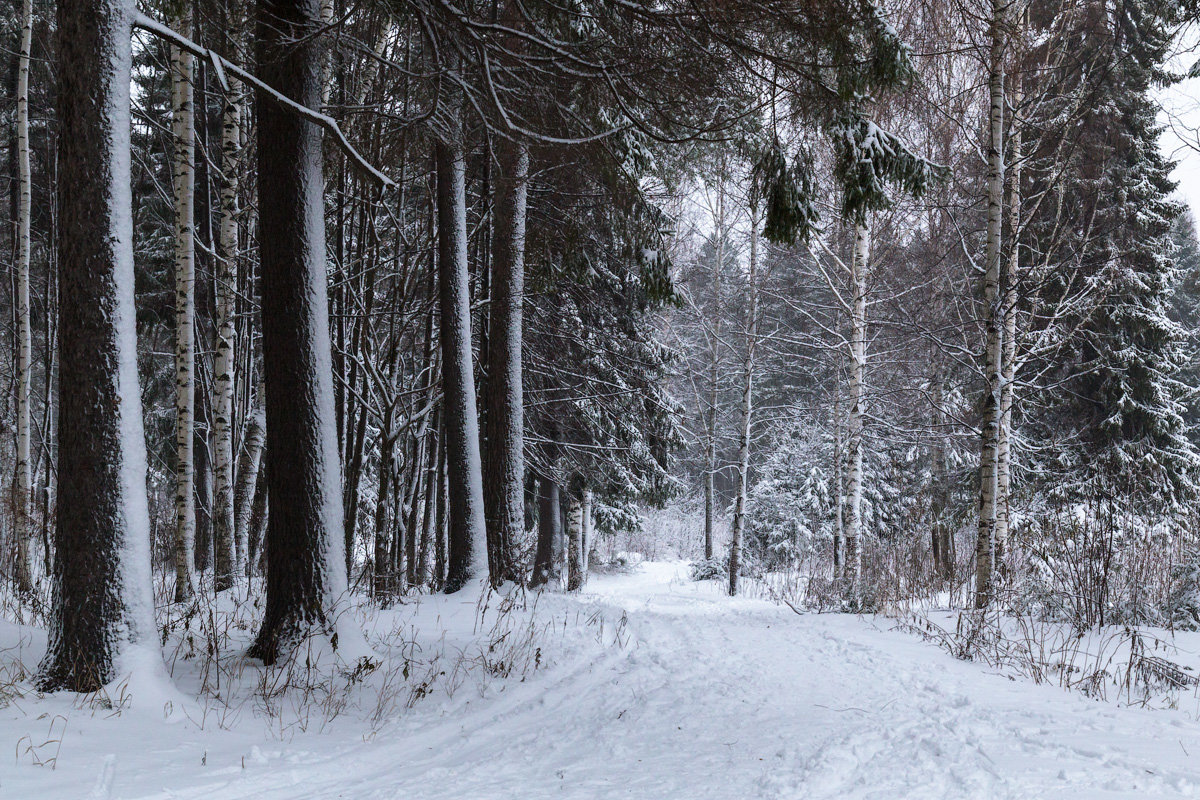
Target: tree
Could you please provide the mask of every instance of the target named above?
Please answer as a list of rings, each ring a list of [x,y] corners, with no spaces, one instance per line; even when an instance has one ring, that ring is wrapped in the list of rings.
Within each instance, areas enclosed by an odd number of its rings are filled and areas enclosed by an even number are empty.
[[[29,83],[32,46],[33,12],[32,0],[22,0],[20,11],[20,34],[16,102],[17,108],[16,131],[17,190],[16,248],[16,280],[17,352],[16,356],[17,388],[16,426],[17,430],[15,518],[15,530],[18,548],[16,577],[18,589],[23,592],[30,592],[34,586],[32,548],[33,533],[31,516],[32,486],[30,408],[32,345],[30,296],[32,187],[30,163],[29,118]]]
[[[196,529],[195,479],[193,450],[195,438],[195,328],[196,324],[194,222],[195,168],[195,127],[193,101],[194,64],[192,54],[172,46],[170,67],[173,147],[172,180],[174,217],[175,325],[175,436],[176,454],[175,525],[176,602],[184,602],[192,597],[195,581],[193,570]],[[172,28],[186,35],[192,31],[192,13],[190,1],[182,0],[176,4],[171,23]],[[228,576],[230,567],[222,543],[218,538],[216,565],[218,589],[227,588],[220,580]]]
[[[150,532],[146,492],[146,462],[141,404],[136,368],[130,173],[130,91],[133,3],[128,0],[60,0],[58,7],[58,122],[72,134],[58,137],[58,214],[62,222],[57,243],[60,287],[58,512],[55,526],[54,597],[49,646],[39,671],[38,686],[43,690],[94,691],[134,664],[128,658],[134,649],[146,648],[148,664],[159,659],[150,576]]]
[[[347,580],[343,550],[340,464],[333,413],[334,399],[326,285],[321,129],[273,100],[260,100],[258,111],[258,160],[259,234],[262,283],[262,329],[266,404],[266,472],[270,509],[266,534],[266,608],[251,654],[269,664],[283,657],[310,632],[329,636],[337,647],[337,607],[345,598]],[[261,0],[256,11],[257,64],[263,81],[302,107],[313,108],[320,104],[323,42],[318,0]]]

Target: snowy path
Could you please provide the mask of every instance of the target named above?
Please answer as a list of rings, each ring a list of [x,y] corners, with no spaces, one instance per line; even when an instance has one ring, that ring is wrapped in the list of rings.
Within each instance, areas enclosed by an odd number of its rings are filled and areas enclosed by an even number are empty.
[[[647,565],[639,576],[599,578],[589,598],[554,602],[601,604],[611,620],[628,613],[628,646],[597,648],[484,699],[455,705],[454,712],[414,713],[367,741],[334,734],[300,736],[289,742],[261,741],[261,753],[244,766],[226,767],[249,741],[213,742],[208,768],[185,765],[164,748],[156,765],[140,752],[123,752],[105,763],[97,749],[86,789],[72,788],[44,773],[40,795],[35,768],[22,767],[14,785],[0,768],[0,798],[72,797],[129,798],[288,798],[417,798],[471,800],[620,797],[737,800],[741,798],[1120,798],[1200,796],[1200,726],[1183,713],[1126,709],[995,675],[869,620],[833,615],[798,616],[764,602],[724,598],[712,587],[678,582],[674,565]],[[99,779],[108,763],[111,780]]]

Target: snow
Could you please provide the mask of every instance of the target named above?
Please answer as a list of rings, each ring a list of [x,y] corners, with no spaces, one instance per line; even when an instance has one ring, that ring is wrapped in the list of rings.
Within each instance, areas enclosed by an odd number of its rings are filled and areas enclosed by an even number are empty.
[[[958,661],[911,635],[893,630],[891,620],[843,615],[798,615],[761,599],[725,597],[718,582],[687,583],[685,564],[647,562],[629,574],[595,576],[586,594],[528,596],[529,609],[480,623],[475,598],[434,596],[364,617],[371,637],[392,628],[412,631],[411,653],[463,654],[454,692],[449,677],[438,678],[429,694],[377,726],[353,711],[302,731],[243,708],[227,727],[163,710],[161,714],[97,711],[67,696],[21,698],[0,709],[0,744],[17,758],[0,772],[0,798],[231,798],[442,798],[490,800],[619,796],[641,798],[1092,798],[1195,797],[1200,790],[1200,729],[1195,696],[1182,697],[1179,710],[1146,710],[1090,700],[1079,694],[1010,678],[980,665]],[[542,668],[502,677],[479,669],[474,657],[499,618],[511,634],[534,629]],[[0,622],[0,675],[21,639],[28,664],[45,641],[41,632]],[[186,692],[195,676],[177,671],[175,681]],[[33,764],[55,755],[54,769]]]

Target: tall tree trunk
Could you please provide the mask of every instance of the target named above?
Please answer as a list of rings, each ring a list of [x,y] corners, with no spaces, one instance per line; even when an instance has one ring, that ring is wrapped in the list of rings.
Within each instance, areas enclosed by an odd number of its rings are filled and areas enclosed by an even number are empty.
[[[853,295],[851,321],[849,400],[850,408],[847,423],[847,490],[844,541],[843,576],[852,594],[857,591],[861,572],[862,514],[865,393],[867,291],[870,251],[870,234],[866,221],[856,224],[852,270]]]
[[[512,550],[523,531],[524,428],[523,415],[522,339],[524,289],[524,259],[529,157],[528,148],[523,142],[502,140],[499,149],[500,164],[496,190],[495,233],[492,268],[487,396],[484,500],[488,535],[489,573],[493,585],[518,578]]]
[[[213,372],[213,471],[214,475],[213,534],[217,542],[232,541],[236,559],[233,571],[236,575],[248,574],[247,539],[237,530],[234,491],[234,444],[235,324],[239,245],[238,228],[238,203],[240,188],[241,110],[240,85],[231,81],[230,91],[223,99],[221,123],[221,169],[223,180],[220,190],[220,218],[217,247],[215,289],[216,317],[216,339]],[[240,2],[234,1],[227,22],[232,53],[240,51],[237,32],[241,24]]]
[[[59,464],[53,576],[55,590],[48,645],[37,682],[40,690],[93,691],[136,664],[145,666],[159,658],[151,579],[150,527],[146,491],[146,455],[136,353],[130,138],[131,37],[134,8],[133,0],[59,0],[57,5],[58,53],[57,63],[58,149],[58,262],[61,296],[60,303]],[[132,648],[145,654],[125,660]]]
[[[343,602],[348,587],[344,556],[340,465],[333,414],[334,397],[326,283],[321,130],[275,102],[260,98],[258,117],[258,174],[263,354],[266,387],[267,477],[271,509],[267,529],[266,604],[263,623],[250,653],[272,664],[312,629],[347,642],[347,636],[361,636],[349,627],[337,630],[336,604]],[[321,102],[322,28],[317,0],[260,0],[257,12],[258,69],[264,80],[282,94],[311,109]]]
[[[1021,139],[1019,130],[1012,119],[1008,144],[1011,164],[1009,205],[1008,212],[1010,237],[1008,257],[1002,280],[1001,312],[1003,319],[999,421],[997,445],[995,551],[995,568],[1003,574],[1011,521],[1010,493],[1012,472],[1011,455],[1011,441],[1016,351],[1016,320],[1017,284],[1019,265],[1019,246],[1017,234],[1020,224],[1021,190]],[[1020,103],[1019,80],[1015,100]]]
[[[16,265],[17,367],[17,414],[15,526],[17,545],[16,582],[21,592],[30,592],[34,586],[32,549],[33,535],[31,508],[32,486],[30,399],[32,338],[30,308],[31,216],[32,202],[29,129],[29,82],[32,40],[33,9],[31,0],[22,0],[21,7],[17,84],[16,154],[17,168]]]
[[[1003,108],[1004,104],[1004,36],[1002,28],[1006,0],[993,0],[990,28],[990,64],[989,68],[990,120],[988,163],[988,210],[984,298],[986,319],[986,337],[984,374],[987,385],[982,412],[979,511],[976,560],[975,607],[984,609],[992,599],[995,534],[997,519],[997,459],[1000,424],[1000,397],[1002,377],[1003,316],[1001,306],[1002,265],[1001,248],[1004,178]]]
[[[753,409],[752,398],[758,330],[758,299],[757,282],[758,254],[757,203],[752,203],[750,209],[750,253],[748,277],[748,303],[746,325],[746,348],[743,366],[741,408],[737,470],[737,487],[731,533],[728,586],[730,595],[736,595],[738,591],[748,496],[748,478]]]
[[[436,143],[438,237],[443,393],[443,406],[449,486],[449,554],[445,591],[451,593],[459,590],[472,580],[487,574],[487,557],[478,422],[472,355],[465,189],[465,158],[460,131],[450,131]]]
[[[191,54],[172,45],[170,69],[172,114],[174,215],[175,322],[176,330],[175,364],[176,412],[175,437],[176,450],[175,512],[175,601],[188,601],[194,593],[195,501],[194,493],[195,479],[193,458],[195,409],[195,271],[194,216],[195,172],[194,166],[195,126],[193,99],[194,62]],[[178,12],[171,22],[172,28],[186,36],[192,33],[192,11],[190,2],[185,0],[177,5]]]
[[[720,364],[720,336],[722,316],[722,280],[724,263],[725,225],[725,182],[724,164],[723,159],[718,190],[717,229],[717,244],[712,278],[714,304],[709,372],[709,405],[707,412],[705,463],[705,558],[710,561],[714,556],[714,533],[716,509],[715,478],[717,467],[717,437]]]

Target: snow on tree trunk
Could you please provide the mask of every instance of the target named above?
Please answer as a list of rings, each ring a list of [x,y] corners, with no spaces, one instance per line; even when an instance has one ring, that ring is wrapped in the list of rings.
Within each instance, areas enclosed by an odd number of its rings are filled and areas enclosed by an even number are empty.
[[[566,555],[567,565],[567,590],[572,592],[581,590],[584,582],[583,569],[583,543],[584,513],[582,497],[573,491],[567,491],[566,529],[567,551]]]
[[[220,190],[220,215],[217,247],[215,291],[217,337],[213,362],[213,514],[213,534],[218,554],[217,589],[229,588],[233,575],[245,575],[248,571],[248,529],[237,527],[234,491],[235,469],[233,437],[235,356],[235,324],[239,245],[238,228],[238,209],[242,111],[239,84],[231,80],[229,93],[224,96],[222,108],[220,165],[223,179]],[[230,13],[231,52],[239,52],[237,32],[241,24],[240,3],[233,3]],[[230,553],[235,554],[232,575],[221,571]]]
[[[843,577],[852,593],[857,591],[861,570],[863,470],[865,403],[866,331],[867,294],[870,248],[870,232],[865,221],[856,225],[851,271],[852,289],[849,392],[849,412],[847,418],[846,467],[846,507],[844,525]]]
[[[174,510],[175,518],[175,601],[182,602],[192,598],[195,580],[193,572],[196,527],[195,516],[195,477],[193,456],[195,411],[195,308],[194,187],[195,182],[194,153],[195,132],[193,100],[194,59],[190,53],[172,45],[170,49],[170,78],[172,111],[175,299],[175,429],[176,463]],[[192,14],[190,3],[185,0],[178,5],[170,27],[186,36],[191,34]],[[218,589],[223,564],[219,546],[217,556]]]
[[[55,589],[47,649],[37,682],[40,690],[94,691],[128,669],[161,665],[153,609],[146,456],[136,350],[130,136],[131,39],[134,4],[131,0],[58,0],[57,120],[63,135],[57,137],[58,213],[57,259],[60,295],[59,344],[59,457],[53,581]]]
[[[486,451],[484,496],[488,537],[489,572],[493,585],[519,578],[512,551],[524,530],[524,466],[522,349],[525,231],[529,162],[528,148],[522,141],[502,141],[499,145],[499,173],[496,190],[495,227],[491,285],[487,395],[485,426],[487,446]]]
[[[23,0],[21,7],[17,89],[16,149],[17,175],[16,263],[17,371],[17,413],[15,525],[17,548],[16,580],[19,591],[30,592],[34,587],[32,548],[33,533],[31,511],[32,494],[30,404],[32,336],[30,310],[31,215],[32,201],[29,129],[29,80],[32,42],[33,0]]]
[[[456,592],[474,579],[487,574],[487,551],[477,408],[472,353],[465,181],[465,156],[460,131],[451,131],[436,143],[438,239],[443,393],[443,406],[449,486],[449,561],[445,592]]]
[[[739,445],[737,467],[737,486],[731,536],[729,566],[729,595],[737,595],[748,498],[748,477],[752,420],[752,397],[758,322],[757,262],[758,256],[757,205],[752,203],[750,210],[750,254],[747,280],[748,302],[746,325],[746,347],[743,365]]]
[[[263,622],[250,654],[269,664],[289,656],[291,649],[310,633],[327,637],[345,658],[347,645],[363,645],[361,634],[348,618],[342,625],[339,607],[347,598],[347,578],[344,558],[340,466],[334,415],[334,395],[326,284],[321,129],[277,102],[261,97],[258,109],[258,176],[262,338],[266,401],[266,472],[270,507],[266,535],[266,603]],[[264,81],[295,102],[312,109],[320,104],[323,37],[318,5],[310,0],[281,0],[257,5],[257,66]]]
[[[992,596],[995,534],[997,517],[997,457],[1000,422],[1000,397],[1002,374],[1003,317],[1000,296],[1002,260],[1001,256],[1004,174],[1003,108],[1004,104],[1003,30],[1004,0],[993,0],[990,39],[989,94],[990,98],[988,168],[988,208],[984,297],[986,320],[986,335],[984,375],[986,382],[981,429],[981,446],[978,532],[976,546],[975,606],[982,609],[989,604]]]

